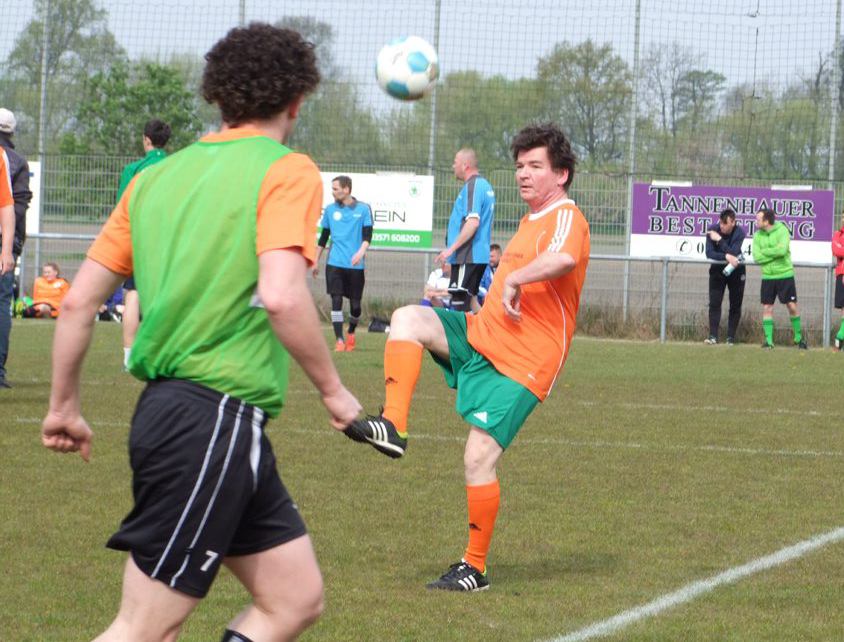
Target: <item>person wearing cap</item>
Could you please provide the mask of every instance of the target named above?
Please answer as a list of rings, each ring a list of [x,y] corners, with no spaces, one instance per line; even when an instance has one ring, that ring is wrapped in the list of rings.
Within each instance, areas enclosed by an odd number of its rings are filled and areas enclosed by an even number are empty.
[[[22,251],[25,238],[25,217],[32,195],[29,186],[29,168],[26,158],[16,151],[12,138],[17,124],[14,113],[5,108],[0,108],[0,151],[3,156],[5,168],[4,186],[0,188],[2,192],[8,186],[13,201],[11,211],[12,225],[0,220],[0,235],[5,256],[7,241],[10,245],[8,257],[9,266],[4,259],[2,273],[0,277],[0,388],[11,388],[7,379],[5,366],[9,349],[9,343],[11,327],[11,305],[14,289],[14,266]],[[7,226],[11,233],[6,234]]]

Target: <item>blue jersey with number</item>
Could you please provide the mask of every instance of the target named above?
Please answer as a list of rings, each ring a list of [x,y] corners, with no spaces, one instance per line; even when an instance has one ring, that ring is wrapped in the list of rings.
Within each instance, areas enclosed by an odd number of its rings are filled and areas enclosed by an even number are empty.
[[[479,218],[479,225],[473,237],[457,250],[447,261],[453,264],[485,264],[489,262],[490,238],[494,215],[495,195],[491,185],[485,178],[475,175],[467,180],[457,197],[449,221],[446,243],[449,247],[456,239],[468,218]]]
[[[363,259],[355,266],[350,265],[353,255],[359,250],[363,240],[363,227],[373,226],[371,209],[368,204],[355,200],[348,206],[337,202],[325,207],[320,227],[329,230],[331,242],[327,265],[350,269],[364,269]]]

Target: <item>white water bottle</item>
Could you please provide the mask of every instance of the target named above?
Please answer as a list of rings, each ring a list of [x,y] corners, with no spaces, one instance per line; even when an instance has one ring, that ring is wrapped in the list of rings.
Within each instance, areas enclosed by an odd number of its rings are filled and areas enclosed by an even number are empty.
[[[724,268],[722,272],[724,276],[730,276],[734,271],[737,266],[730,263],[728,263]],[[736,257],[739,263],[739,264],[743,264],[745,260],[745,254],[741,253]]]

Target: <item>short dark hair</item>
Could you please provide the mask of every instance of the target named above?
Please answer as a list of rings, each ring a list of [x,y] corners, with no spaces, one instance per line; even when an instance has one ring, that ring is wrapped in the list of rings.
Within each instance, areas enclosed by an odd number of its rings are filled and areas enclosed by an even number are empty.
[[[490,250],[494,250],[501,251],[501,247],[500,245],[496,243],[492,243],[490,246]]]
[[[57,263],[53,262],[45,262],[43,266],[42,265],[42,269],[43,271],[43,267],[51,267],[56,273],[58,277],[60,274],[60,269]]]
[[[560,128],[553,122],[530,125],[524,128],[515,136],[510,148],[514,162],[520,153],[541,147],[546,148],[553,169],[557,171],[568,170],[568,176],[563,188],[568,189],[574,176],[577,159],[571,148],[570,142]]]
[[[154,118],[146,123],[144,129],[144,136],[150,139],[152,145],[156,148],[163,148],[171,137],[171,128],[164,122]]]
[[[770,224],[774,224],[776,216],[774,211],[769,208],[762,208],[759,210],[763,216],[763,220]]]
[[[225,124],[236,125],[252,120],[264,120],[272,118],[283,112],[299,98],[314,90],[320,79],[314,46],[294,30],[253,22],[247,27],[232,28],[224,38],[217,42],[205,56],[207,62],[203,75],[201,92],[207,102],[217,104]]]
[[[736,215],[735,211],[729,208],[725,208],[720,214],[720,221],[725,223],[729,220],[736,220]]]
[[[331,182],[338,182],[341,187],[351,190],[352,186],[352,181],[350,177],[345,175],[341,175],[334,178]]]

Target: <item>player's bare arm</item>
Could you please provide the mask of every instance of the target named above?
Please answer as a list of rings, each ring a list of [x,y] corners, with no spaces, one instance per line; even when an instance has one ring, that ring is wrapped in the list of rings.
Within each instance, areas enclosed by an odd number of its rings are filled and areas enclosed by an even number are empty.
[[[295,249],[280,249],[263,252],[259,258],[260,269],[258,291],[261,300],[267,312],[275,334],[305,372],[319,392],[324,404],[331,415],[331,425],[341,431],[359,415],[361,407],[357,400],[343,385],[328,352],[320,327],[318,316],[305,280],[308,268],[306,259]]]
[[[313,265],[311,266],[311,270],[313,278],[317,278],[319,271],[319,267],[320,259],[324,249],[322,246],[317,246],[316,250],[316,254]]]
[[[48,413],[42,424],[42,442],[45,447],[62,452],[80,452],[84,459],[89,460],[92,433],[87,423],[81,415],[79,392],[79,387],[82,364],[90,343],[96,314],[100,306],[126,276],[114,272],[91,259],[85,259],[71,287],[62,304],[62,312],[58,318],[54,337],[52,383]]]
[[[370,245],[369,241],[364,240],[359,248],[351,258],[351,265],[354,266],[358,265],[363,259],[367,250]]]
[[[480,218],[475,216],[466,219],[463,226],[453,244],[439,253],[436,258],[437,263],[442,264],[451,256],[463,245],[473,237],[480,224]]]
[[[505,279],[502,294],[502,302],[506,315],[515,321],[521,321],[520,304],[521,286],[530,283],[550,280],[571,271],[576,265],[576,260],[569,254],[564,252],[558,253],[545,251],[528,264],[508,275]]]

